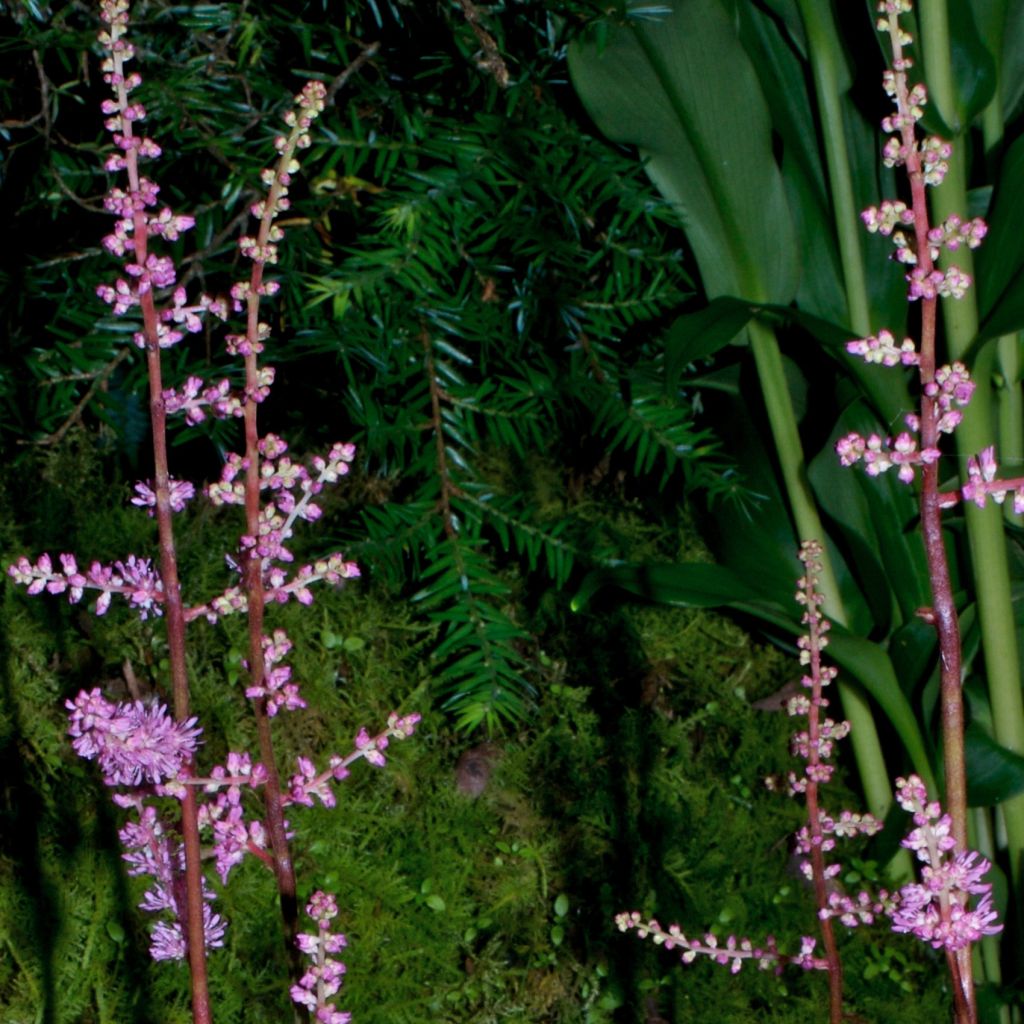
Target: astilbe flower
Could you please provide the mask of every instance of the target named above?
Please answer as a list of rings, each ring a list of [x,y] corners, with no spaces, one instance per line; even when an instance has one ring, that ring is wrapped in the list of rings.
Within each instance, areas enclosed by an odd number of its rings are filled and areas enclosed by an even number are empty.
[[[837,892],[830,895],[827,915],[837,917],[850,928],[871,923],[880,915],[888,916],[893,932],[911,934],[935,948],[955,952],[965,949],[985,936],[998,934],[1003,928],[992,905],[991,884],[982,880],[992,865],[975,851],[957,851],[950,816],[944,813],[937,802],[929,801],[926,787],[917,775],[896,781],[897,801],[903,809],[912,815],[915,827],[901,843],[924,863],[920,882],[907,883],[896,894],[881,890],[875,897],[862,891],[854,899]],[[972,897],[980,897],[972,908]]]
[[[374,767],[384,767],[386,763],[384,752],[389,745],[390,738],[403,739],[413,734],[421,716],[417,713],[401,717],[394,713],[389,716],[387,730],[372,738],[365,728],[360,730],[354,740],[354,750],[346,756],[332,755],[328,760],[328,769],[318,773],[311,759],[303,757],[297,759],[298,772],[291,778],[287,802],[314,806],[314,796],[329,808],[335,806],[335,798],[330,786],[331,781],[341,781],[349,775],[348,767],[357,760],[364,759]]]
[[[175,779],[195,752],[201,731],[194,717],[177,723],[164,705],[157,703],[147,706],[142,701],[114,704],[103,697],[99,687],[88,692],[82,691],[75,699],[65,702],[69,712],[69,732],[76,752],[84,758],[97,760],[108,786],[139,786],[145,783],[156,784]]]
[[[120,831],[129,873],[152,878],[139,907],[163,915],[151,930],[151,955],[158,960],[186,957],[185,910],[191,896],[201,903],[206,948],[223,946],[226,922],[209,907],[215,897],[204,876],[193,876],[194,893],[185,892],[186,853],[175,822],[150,802],[155,797],[193,806],[191,793],[201,792],[195,824],[212,839],[209,851],[222,882],[249,852],[274,867],[263,817],[245,819],[246,795],[268,786],[271,772],[244,752],[233,751],[203,779],[193,765],[201,732],[193,716],[176,721],[162,702],[110,702],[97,687],[68,701],[69,731],[77,754],[97,762],[117,804],[137,816]],[[147,117],[143,105],[130,97],[142,79],[124,68],[135,52],[127,38],[128,0],[101,0],[103,74],[114,95],[102,103],[116,151],[105,163],[107,172],[127,174],[127,188],[112,186],[104,204],[117,220],[103,247],[124,261],[123,275],[96,290],[117,316],[142,314],[146,327],[133,333],[133,341],[151,355],[200,330],[206,313],[226,320],[229,304],[204,294],[191,304],[170,258],[148,251],[151,237],[174,241],[195,224],[193,218],[158,206],[159,186],[138,172],[139,161],[159,157],[161,147],[138,130]],[[291,571],[293,556],[288,547],[296,520],[315,521],[321,514],[316,495],[347,474],[356,450],[340,442],[305,466],[288,456],[285,442],[270,433],[254,447],[261,459],[259,489],[265,497],[255,535],[242,535],[236,553],[250,565],[255,558],[266,601],[311,603],[316,582],[338,585],[359,575],[358,567],[337,552]],[[7,571],[30,594],[64,594],[75,604],[89,591],[98,592],[95,614],[105,614],[114,596],[124,597],[142,619],[161,615],[167,597],[161,575],[148,560],[130,555],[107,566],[95,561],[83,572],[73,554],[63,553],[55,560],[45,553],[33,562],[23,555]],[[298,166],[294,151],[310,146],[309,126],[324,108],[326,88],[311,81],[296,98],[296,108],[285,116],[288,131],[275,139],[279,165],[261,174],[269,194],[251,209],[261,222],[258,238],[241,238],[240,251],[255,263],[252,278],[231,287],[232,310],[253,313],[260,297],[276,294],[279,284],[261,279],[264,264],[274,264],[283,231],[273,220],[289,207],[288,186]],[[190,376],[180,389],[161,388],[164,410],[195,425],[207,416],[244,417],[267,397],[274,380],[274,369],[253,364],[271,330],[259,321],[249,334],[227,336],[227,350],[246,359],[246,385],[237,392],[227,379],[211,384]],[[330,784],[347,777],[349,765],[360,758],[382,767],[390,740],[411,736],[420,716],[390,716],[386,730],[375,736],[360,728],[350,754],[329,756],[327,772],[318,772],[306,757],[279,804],[335,804]],[[262,681],[245,692],[269,716],[306,706],[284,660],[293,645],[282,629],[262,638]],[[310,1007],[324,1024],[341,1024],[349,1018],[327,1004],[341,973],[322,955],[345,944],[342,936],[322,940]],[[220,481],[205,490],[212,504],[246,504],[245,486],[235,478],[250,465],[243,456],[230,455]],[[184,610],[183,621],[203,617],[215,623],[223,614],[248,610],[247,589],[233,585],[209,602]],[[180,513],[197,492],[192,483],[165,478],[165,499],[170,512]],[[137,482],[131,502],[152,515],[160,502],[157,483]],[[321,928],[337,913],[333,900],[318,894],[313,901]],[[149,365],[159,388],[159,360]]]
[[[992,865],[975,851],[955,851],[956,843],[951,834],[951,818],[943,813],[938,803],[929,801],[927,791],[919,777],[913,776],[897,780],[897,800],[902,808],[912,814],[915,827],[901,845],[914,852],[923,865],[921,882],[904,885],[888,910],[894,931],[912,934],[936,948],[957,951],[968,947],[985,936],[998,934],[1003,928],[992,905],[991,884],[982,881]],[[972,908],[971,897],[979,897]]]
[[[926,254],[916,252],[915,211],[902,201],[887,199],[861,213],[867,231],[892,237],[897,261],[907,266],[908,300],[962,298],[973,282],[954,264],[941,271],[935,265],[943,250],[978,249],[987,233],[987,224],[979,217],[966,219],[952,213],[942,224],[924,230]],[[944,179],[952,149],[949,143],[934,137],[917,139],[915,132],[928,100],[924,85],[907,86],[907,73],[914,65],[902,51],[913,39],[898,23],[899,16],[911,11],[909,0],[884,0],[879,5],[879,30],[890,35],[894,51],[894,68],[884,73],[883,86],[898,110],[882,120],[883,131],[896,133],[883,146],[886,166],[919,170],[925,185],[935,186]],[[932,404],[936,434],[950,434],[959,424],[975,387],[965,366],[957,362],[932,370],[923,365],[913,339],[905,338],[898,346],[891,332],[883,329],[877,335],[847,342],[846,350],[872,364],[918,366],[925,401]],[[914,483],[917,468],[935,463],[941,454],[936,444],[921,445],[921,417],[915,414],[904,416],[906,429],[895,437],[850,432],[835,444],[841,463],[848,467],[860,462],[872,477],[895,468],[902,483]],[[989,498],[1000,504],[1012,493],[1014,513],[1024,514],[1024,478],[999,481],[993,449],[967,460],[968,481],[959,490],[941,495],[941,504],[947,508],[963,500],[984,507]]]
[[[250,853],[270,864],[267,834],[262,818],[247,819],[244,804],[246,793],[257,791],[266,784],[268,775],[264,765],[253,762],[247,753],[229,752],[225,765],[215,765],[208,777],[187,779],[187,785],[201,786],[207,796],[199,811],[199,826],[211,839],[211,851],[221,883],[226,884],[230,872]],[[403,717],[392,712],[385,730],[371,737],[365,728],[360,729],[353,741],[353,748],[347,755],[333,754],[326,759],[328,767],[319,772],[311,759],[303,756],[297,757],[297,768],[283,797],[283,806],[295,805],[314,806],[314,797],[329,809],[337,805],[332,785],[349,777],[349,766],[361,759],[379,768],[387,764],[383,753],[392,739],[401,740],[414,734],[421,715],[414,713]]]
[[[193,218],[158,207],[159,186],[137,173],[137,161],[161,155],[154,141],[135,132],[146,118],[145,107],[129,97],[141,83],[141,75],[125,73],[125,63],[134,57],[134,47],[127,40],[128,0],[104,0],[100,14],[108,27],[99,37],[108,54],[103,63],[104,78],[115,94],[102,105],[118,153],[105,164],[108,171],[127,171],[130,188],[112,187],[104,204],[117,218],[114,233],[103,241],[109,252],[126,258],[123,277],[97,291],[119,317],[138,310],[141,297],[176,285],[176,275],[170,258],[145,252],[150,236],[174,240],[195,225]],[[338,552],[289,574],[276,563],[290,563],[293,557],[285,543],[292,538],[295,520],[315,521],[322,513],[314,499],[324,487],[347,474],[356,450],[351,444],[336,443],[327,455],[311,458],[312,474],[285,454],[288,445],[272,434],[260,441],[261,487],[269,496],[261,511],[258,537],[242,536],[239,547],[241,555],[255,549],[262,559],[267,601],[312,603],[311,585],[322,581],[335,586],[359,575],[358,567]],[[94,561],[86,573],[80,572],[73,554],[60,555],[61,571],[45,553],[34,563],[23,557],[7,569],[10,576],[32,592],[66,593],[71,603],[78,603],[89,590],[99,592],[95,613],[106,613],[114,596],[124,596],[143,618],[159,614],[165,597],[159,575],[148,560],[132,555],[106,566]],[[293,151],[310,146],[309,128],[324,106],[326,90],[321,82],[309,82],[295,98],[296,108],[284,116],[289,132],[274,139],[282,164],[261,174],[269,196],[253,205],[252,213],[271,222],[266,232],[272,241],[262,247],[246,236],[239,242],[242,253],[261,264],[274,262],[283,231],[272,219],[289,208],[288,187],[299,166]],[[274,381],[274,367],[262,366],[255,371],[255,382],[237,393],[226,378],[209,385],[194,375],[180,388],[162,390],[166,412],[183,414],[190,425],[210,415],[222,418],[242,416],[247,405],[264,402]],[[157,334],[160,348],[177,344],[188,333],[200,331],[205,313],[227,319],[228,303],[204,294],[190,306],[185,289],[177,286],[159,315]],[[242,455],[227,458],[220,482],[205,489],[212,504],[244,504],[244,484],[234,478],[248,466]],[[244,613],[249,605],[241,588],[232,586],[210,602],[185,610],[186,621],[202,616],[212,623],[225,614]],[[276,294],[280,284],[262,280],[237,282],[231,289],[232,308],[239,313],[251,297]],[[228,352],[244,356],[260,352],[271,328],[260,321],[254,338],[228,335]],[[191,482],[171,480],[168,485],[171,511],[180,512],[196,492]],[[137,482],[132,502],[153,514],[157,498],[152,482]],[[145,332],[134,332],[138,346],[145,347]]]
[[[955,852],[950,819],[935,802],[929,802],[925,787],[917,776],[897,780],[897,800],[913,817],[915,827],[901,843],[925,863],[920,882],[907,883],[897,893],[860,891],[850,896],[835,883],[842,866],[825,861],[839,838],[875,835],[882,826],[873,816],[844,810],[835,818],[819,808],[817,788],[831,777],[835,741],[847,735],[850,726],[822,716],[829,703],[821,692],[836,675],[836,668],[822,664],[821,653],[828,644],[829,623],[819,611],[824,598],[819,589],[821,546],[816,542],[805,542],[799,554],[806,570],[797,589],[797,600],[804,608],[802,621],[808,632],[798,640],[801,664],[806,669],[801,683],[809,692],[789,699],[786,711],[792,716],[807,716],[808,726],[793,735],[792,752],[806,763],[801,771],[788,774],[789,794],[806,796],[809,822],[796,833],[796,847],[802,872],[814,886],[826,956],[815,955],[816,939],[805,934],[795,955],[781,954],[772,935],[761,944],[731,935],[723,939],[710,932],[699,938],[688,937],[676,924],[667,928],[635,911],[617,915],[616,925],[681,953],[682,963],[690,964],[701,955],[738,973],[745,962],[778,972],[787,964],[809,969],[841,971],[829,924],[835,918],[851,929],[887,916],[894,932],[911,934],[937,948],[957,952],[983,937],[1002,931],[991,902],[991,885],[982,880],[992,865],[974,851]]]
[[[139,820],[126,824],[118,833],[126,852],[123,856],[129,865],[128,874],[132,876],[149,875],[153,880],[139,904],[140,909],[153,913],[170,912],[171,918],[158,920],[151,929],[150,953],[154,960],[183,960],[186,954],[185,936],[181,923],[183,918],[182,877],[184,870],[184,852],[181,843],[168,834],[154,807],[145,804],[141,794],[117,794],[114,799],[120,806],[134,808]],[[223,918],[210,907],[214,894],[203,877],[202,884],[204,939],[207,950],[223,946],[226,927]]]
[[[807,692],[791,698],[786,704],[789,716],[807,718],[807,726],[794,733],[791,752],[804,762],[802,770],[788,773],[788,793],[805,796],[809,821],[796,833],[795,842],[802,872],[814,886],[820,912],[826,907],[826,882],[835,879],[841,865],[827,863],[824,856],[835,848],[837,838],[874,835],[882,826],[872,815],[842,811],[838,817],[829,816],[819,805],[818,786],[831,778],[835,742],[849,734],[849,723],[834,721],[823,715],[829,704],[822,692],[836,676],[836,669],[822,663],[821,654],[828,643],[829,624],[820,611],[824,599],[817,584],[821,573],[821,546],[815,542],[806,542],[799,553],[806,572],[797,585],[796,600],[803,608],[802,622],[807,632],[797,642],[804,671],[801,682]],[[808,969],[839,970],[828,914],[819,912],[826,956],[816,955],[817,940],[812,936],[802,936],[798,953],[782,955],[771,935],[761,944],[731,935],[723,940],[709,932],[700,939],[688,938],[676,924],[665,929],[654,919],[644,920],[638,912],[619,914],[615,920],[621,931],[632,929],[669,949],[682,949],[681,961],[691,963],[701,955],[738,972],[747,960],[761,969],[781,970],[786,964]]]
[[[292,986],[290,992],[293,1001],[309,1010],[318,1024],[348,1024],[352,1017],[349,1013],[338,1011],[331,1000],[339,991],[346,968],[344,964],[332,956],[348,946],[344,934],[331,932],[331,923],[338,913],[335,897],[322,891],[315,891],[305,911],[317,925],[316,933],[302,933],[296,937],[296,945],[312,962],[298,983]]]

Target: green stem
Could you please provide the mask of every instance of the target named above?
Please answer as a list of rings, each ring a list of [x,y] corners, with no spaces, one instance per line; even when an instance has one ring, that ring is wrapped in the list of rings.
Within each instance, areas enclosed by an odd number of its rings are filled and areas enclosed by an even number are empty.
[[[1012,476],[1024,472],[1024,397],[1021,390],[1021,361],[1020,354],[1021,336],[1016,333],[998,338],[996,343],[998,374],[1000,381],[996,396],[999,445],[999,460],[1002,465],[1012,468]],[[1003,509],[1007,521],[1018,526],[1024,525],[1024,516],[1014,513],[1010,505],[1006,504]]]
[[[996,936],[986,936],[974,947],[975,969],[975,977],[984,980],[987,984],[997,987],[1002,983],[1002,974],[1000,960],[1000,938]],[[992,825],[992,813],[988,808],[976,807],[970,810],[970,846],[994,864],[996,853]],[[1010,1024],[1010,1007],[1002,1006],[999,1013],[999,1024]]]
[[[826,598],[823,611],[842,626],[848,624],[848,616],[842,603],[837,580],[828,555],[827,540],[808,481],[801,443],[777,340],[771,328],[754,319],[748,326],[750,341],[777,455],[794,522],[801,540],[817,540],[822,546],[821,588]],[[838,686],[844,714],[851,724],[850,738],[870,813],[882,820],[892,804],[892,792],[879,737],[868,701],[861,688],[849,682],[839,681]],[[898,860],[895,867],[903,869]]]
[[[850,159],[847,148],[838,69],[843,58],[839,42],[840,38],[830,3],[819,0],[798,0],[808,39],[808,48],[820,118],[848,309],[849,325],[859,336],[867,336],[871,329],[871,315],[861,241],[861,226],[854,193]]]
[[[920,48],[924,58],[924,71],[923,80],[927,82],[929,103],[933,106],[954,135],[958,135],[965,129],[956,116],[956,92],[952,68],[947,0],[918,0]]]

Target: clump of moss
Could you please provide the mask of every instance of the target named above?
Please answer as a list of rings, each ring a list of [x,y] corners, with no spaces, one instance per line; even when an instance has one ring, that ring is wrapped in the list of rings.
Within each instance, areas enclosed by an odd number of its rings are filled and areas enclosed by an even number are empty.
[[[459,790],[459,761],[481,738],[459,735],[432,705],[425,655],[430,637],[400,597],[364,582],[320,595],[317,605],[270,610],[295,641],[294,670],[311,707],[274,723],[284,770],[299,753],[346,752],[358,727],[379,724],[392,709],[425,713],[417,736],[393,747],[383,772],[361,765],[339,789],[336,809],[291,809],[302,898],[318,887],[336,890],[350,944],[342,1005],[362,1024],[422,1024],[669,1022],[821,1021],[825,981],[818,975],[730,974],[705,962],[683,969],[668,953],[615,932],[613,914],[633,907],[691,927],[794,937],[814,926],[810,898],[788,867],[787,838],[802,817],[798,804],[763,791],[762,779],[788,766],[788,719],[752,706],[793,676],[792,661],[709,612],[608,605],[585,615],[569,615],[563,595],[543,595],[533,616],[540,697],[536,717],[515,731],[490,737],[489,776],[475,797]],[[162,687],[162,633],[115,606],[101,621],[59,602],[29,601],[7,587],[0,605],[0,749],[5,781],[0,810],[0,992],[4,1020],[40,1019],[57,1024],[185,1024],[190,1019],[185,968],[148,961],[139,881],[126,878],[116,835],[120,817],[93,771],[67,745],[62,701],[83,685],[124,686],[125,662],[146,686]],[[218,1024],[269,1024],[291,1019],[274,881],[256,860],[244,863],[218,897],[230,925],[227,943],[209,962]],[[849,1004],[864,1020],[932,1021],[945,1012],[926,954],[886,935],[881,960],[871,933],[846,940]],[[251,744],[253,727],[243,694],[244,627],[229,620],[223,629],[196,623],[189,630],[195,709],[206,729],[205,760]],[[145,549],[151,525],[142,517],[108,515],[115,502],[79,479],[62,547],[103,554]],[[182,559],[205,587],[216,580],[232,526],[205,513],[182,536]],[[6,521],[0,525],[6,558],[43,547],[40,536]],[[40,487],[42,533],[50,531],[68,495]],[[628,540],[634,519],[626,512],[615,529]],[[641,542],[665,546],[647,532]]]

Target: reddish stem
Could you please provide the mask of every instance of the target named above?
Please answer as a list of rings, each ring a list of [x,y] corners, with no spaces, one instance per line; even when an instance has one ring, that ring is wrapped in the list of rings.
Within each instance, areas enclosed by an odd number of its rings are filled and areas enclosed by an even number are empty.
[[[943,535],[937,462],[923,465],[920,511],[932,597],[931,617],[937,632],[940,662],[940,692],[945,792],[944,805],[952,820],[952,834],[960,850],[967,850],[967,811],[961,637]],[[926,278],[934,269],[928,235],[930,224],[923,168],[910,111],[906,72],[898,69],[894,77],[898,113],[902,115],[900,133],[911,191],[917,265]],[[920,381],[922,390],[920,420],[922,450],[939,448],[939,412],[936,400],[926,394],[926,388],[935,381],[937,298],[921,298],[922,323],[919,350]],[[976,1024],[976,1009],[970,948],[948,958],[953,985],[957,1024]],[[903,67],[903,52],[898,30],[890,29],[895,69]]]
[[[163,395],[161,354],[158,338],[158,318],[151,286],[139,292],[149,382],[150,408],[154,462],[154,486],[160,555],[160,566],[175,717],[180,723],[189,717],[190,696],[186,659],[186,623],[179,580],[170,499],[170,480],[166,430],[166,410]],[[187,787],[181,803],[181,825],[185,859],[185,907],[177,908],[184,932],[191,979],[193,1024],[210,1024],[212,1017],[208,987],[204,929],[201,856],[196,793],[192,787]],[[133,236],[135,262],[142,267],[146,265],[148,245],[148,217],[143,209],[134,212]],[[136,150],[129,148],[126,152],[126,167],[131,191],[138,195],[140,183]],[[122,84],[118,86],[118,102],[123,113],[127,105],[127,94]],[[132,122],[125,117],[123,127],[125,137],[132,138]]]
[[[822,913],[829,907],[824,855],[822,845],[821,815],[818,798],[817,768],[820,763],[820,720],[822,693],[821,639],[820,618],[815,606],[816,590],[813,584],[809,560],[805,565],[808,623],[808,651],[810,659],[808,674],[812,682],[810,707],[808,711],[808,765],[805,797],[807,806],[812,876],[816,905],[819,911],[819,923],[825,955],[828,964],[830,1024],[843,1024],[843,973],[831,917]]]
[[[140,295],[146,342],[146,355],[149,375],[150,407],[153,440],[156,510],[159,540],[161,575],[175,718],[180,722],[189,717],[189,686],[186,661],[186,625],[179,581],[171,510],[166,432],[166,413],[162,392],[161,357],[156,335],[157,316],[151,292]],[[197,1024],[208,1024],[212,1020],[207,981],[204,930],[200,842],[195,789],[187,786],[181,805],[181,824],[185,855],[186,906],[180,914],[185,933],[192,985],[193,1021]],[[136,239],[146,239],[144,216],[136,213]],[[145,261],[145,242],[140,240],[141,260]]]
[[[260,460],[256,397],[260,386],[257,354],[261,347],[259,324],[260,291],[263,281],[264,262],[258,258],[252,265],[247,303],[244,418],[246,457],[245,507],[247,535],[255,541],[245,565],[249,638],[249,669],[252,688],[262,689],[266,672],[263,651],[265,596],[263,577],[263,558],[259,552],[261,500],[260,495]],[[272,851],[287,949],[296,970],[302,965],[295,941],[299,928],[296,878],[285,824],[281,786],[265,696],[253,701],[260,756],[268,775],[263,791],[267,830]],[[293,130],[289,145],[280,157],[260,222],[256,243],[262,248],[268,242],[281,186],[280,182],[294,155],[296,134]]]

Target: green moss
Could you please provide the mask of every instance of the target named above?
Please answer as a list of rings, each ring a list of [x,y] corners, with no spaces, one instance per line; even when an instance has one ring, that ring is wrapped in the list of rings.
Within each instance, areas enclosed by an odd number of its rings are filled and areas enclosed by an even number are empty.
[[[532,616],[541,707],[530,726],[492,738],[489,781],[477,800],[459,792],[459,759],[476,741],[454,734],[446,718],[430,708],[425,659],[429,638],[402,601],[370,582],[319,595],[315,606],[272,609],[268,625],[285,627],[295,642],[294,670],[311,707],[304,713],[279,716],[274,728],[285,774],[298,753],[347,751],[359,726],[375,727],[394,709],[424,711],[423,726],[413,739],[394,746],[383,772],[358,763],[333,809],[291,809],[302,897],[321,887],[337,892],[350,945],[343,1004],[360,1024],[527,1022],[598,1024],[602,1022],[821,1022],[826,985],[821,975],[744,973],[737,979],[709,962],[680,967],[670,953],[614,930],[613,914],[634,907],[690,930],[774,934],[787,946],[814,925],[809,896],[789,867],[787,838],[801,820],[800,806],[762,785],[789,766],[787,718],[751,706],[792,678],[794,663],[727,620],[705,612],[611,606],[573,617],[562,594],[542,594]],[[67,742],[61,701],[84,685],[122,686],[125,660],[145,684],[162,687],[164,650],[159,624],[139,624],[117,605],[100,621],[58,601],[30,600],[6,586],[0,606],[0,757],[4,770],[0,863],[0,1019],[58,1024],[183,1024],[190,1020],[185,968],[147,960],[144,916],[134,908],[145,885],[124,875],[116,834],[120,818],[91,767],[75,757]],[[268,870],[252,859],[235,872],[218,905],[230,923],[226,946],[209,960],[218,1024],[268,1024],[291,1020],[275,888]],[[868,932],[844,937],[849,1009],[865,1021],[935,1021],[946,1014],[941,966],[906,939]],[[242,695],[243,624],[229,621],[221,629],[198,621],[189,628],[195,709],[207,729],[203,760],[216,761],[229,748],[252,744],[253,726]],[[60,548],[110,554],[144,549],[150,525],[141,516],[121,516],[81,479],[64,490],[41,486],[42,524],[75,502]],[[182,534],[182,562],[204,588],[223,578],[222,559],[205,554],[226,548],[232,527],[225,518],[201,513]],[[674,539],[645,532],[629,505],[610,516],[619,539],[664,558],[682,547],[701,553],[685,523]],[[6,558],[41,547],[41,536],[0,523]],[[838,786],[836,805],[856,801]]]

